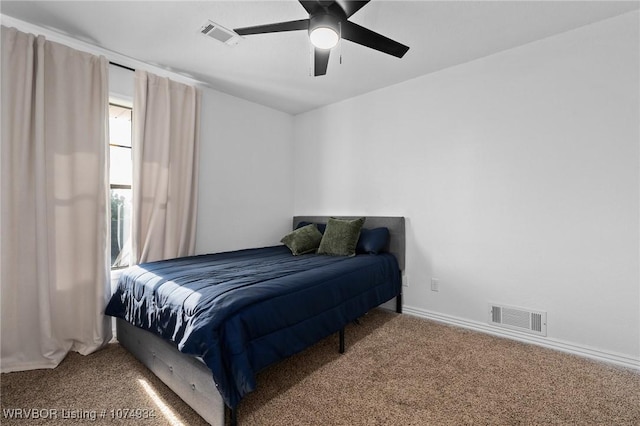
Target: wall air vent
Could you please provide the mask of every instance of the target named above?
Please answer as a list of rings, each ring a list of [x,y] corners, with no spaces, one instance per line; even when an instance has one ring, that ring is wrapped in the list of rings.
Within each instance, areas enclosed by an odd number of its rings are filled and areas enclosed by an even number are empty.
[[[496,326],[524,332],[542,336],[547,336],[547,312],[535,311],[509,306],[500,305],[489,303],[489,323]]]
[[[228,45],[237,45],[241,38],[237,33],[209,20],[202,25],[199,31],[202,34],[206,36],[214,39]]]

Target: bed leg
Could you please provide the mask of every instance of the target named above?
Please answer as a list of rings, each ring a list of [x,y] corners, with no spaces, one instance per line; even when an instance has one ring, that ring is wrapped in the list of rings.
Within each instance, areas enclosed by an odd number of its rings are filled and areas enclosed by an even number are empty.
[[[400,314],[401,312],[402,314],[402,293],[399,293],[396,297],[396,312]]]
[[[228,419],[229,417],[229,425],[232,426],[237,426],[237,408],[235,409],[227,408],[227,410],[229,414]]]
[[[345,352],[345,330],[343,327],[339,332],[339,353],[342,354]]]

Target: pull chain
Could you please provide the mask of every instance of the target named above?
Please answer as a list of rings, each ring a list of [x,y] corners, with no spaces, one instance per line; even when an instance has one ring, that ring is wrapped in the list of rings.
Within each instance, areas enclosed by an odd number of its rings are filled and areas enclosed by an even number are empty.
[[[337,24],[339,24],[339,63],[341,66],[342,62],[342,38],[341,25],[341,21]]]
[[[309,76],[313,76],[314,74],[314,48],[313,44],[312,44],[309,39]]]

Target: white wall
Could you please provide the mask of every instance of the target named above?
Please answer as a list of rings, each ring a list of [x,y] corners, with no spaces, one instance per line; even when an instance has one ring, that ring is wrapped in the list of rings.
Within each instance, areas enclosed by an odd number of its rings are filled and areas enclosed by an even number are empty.
[[[197,253],[206,253],[279,244],[279,239],[290,230],[293,207],[293,167],[292,163],[293,119],[291,115],[212,90],[204,90],[202,104],[202,124],[200,152],[200,178],[196,249]]]
[[[538,340],[549,345],[640,367],[639,186],[639,14],[635,12],[507,51],[297,116],[295,120],[295,214],[397,214],[407,216],[407,276],[409,287],[404,289],[407,312],[486,330],[488,301],[548,311],[548,338]],[[430,292],[430,277],[440,278],[440,292]]]

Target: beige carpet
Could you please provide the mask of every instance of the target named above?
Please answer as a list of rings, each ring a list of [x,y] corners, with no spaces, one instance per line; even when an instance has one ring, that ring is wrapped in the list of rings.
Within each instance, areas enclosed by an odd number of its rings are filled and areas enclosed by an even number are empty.
[[[258,379],[258,389],[243,400],[239,410],[239,424],[244,425],[445,425],[483,424],[491,425],[546,424],[597,425],[640,425],[640,373],[533,346],[376,309],[363,318],[360,325],[349,325],[346,336],[347,352],[341,356],[337,352],[337,336],[331,336],[308,350],[262,372]],[[117,344],[111,344],[103,350],[86,357],[71,353],[57,369],[1,374],[2,425],[46,424],[57,425],[80,424],[201,425],[204,421]],[[12,420],[6,417],[17,408],[55,410],[58,419]],[[126,409],[137,409],[126,419],[121,418]]]

